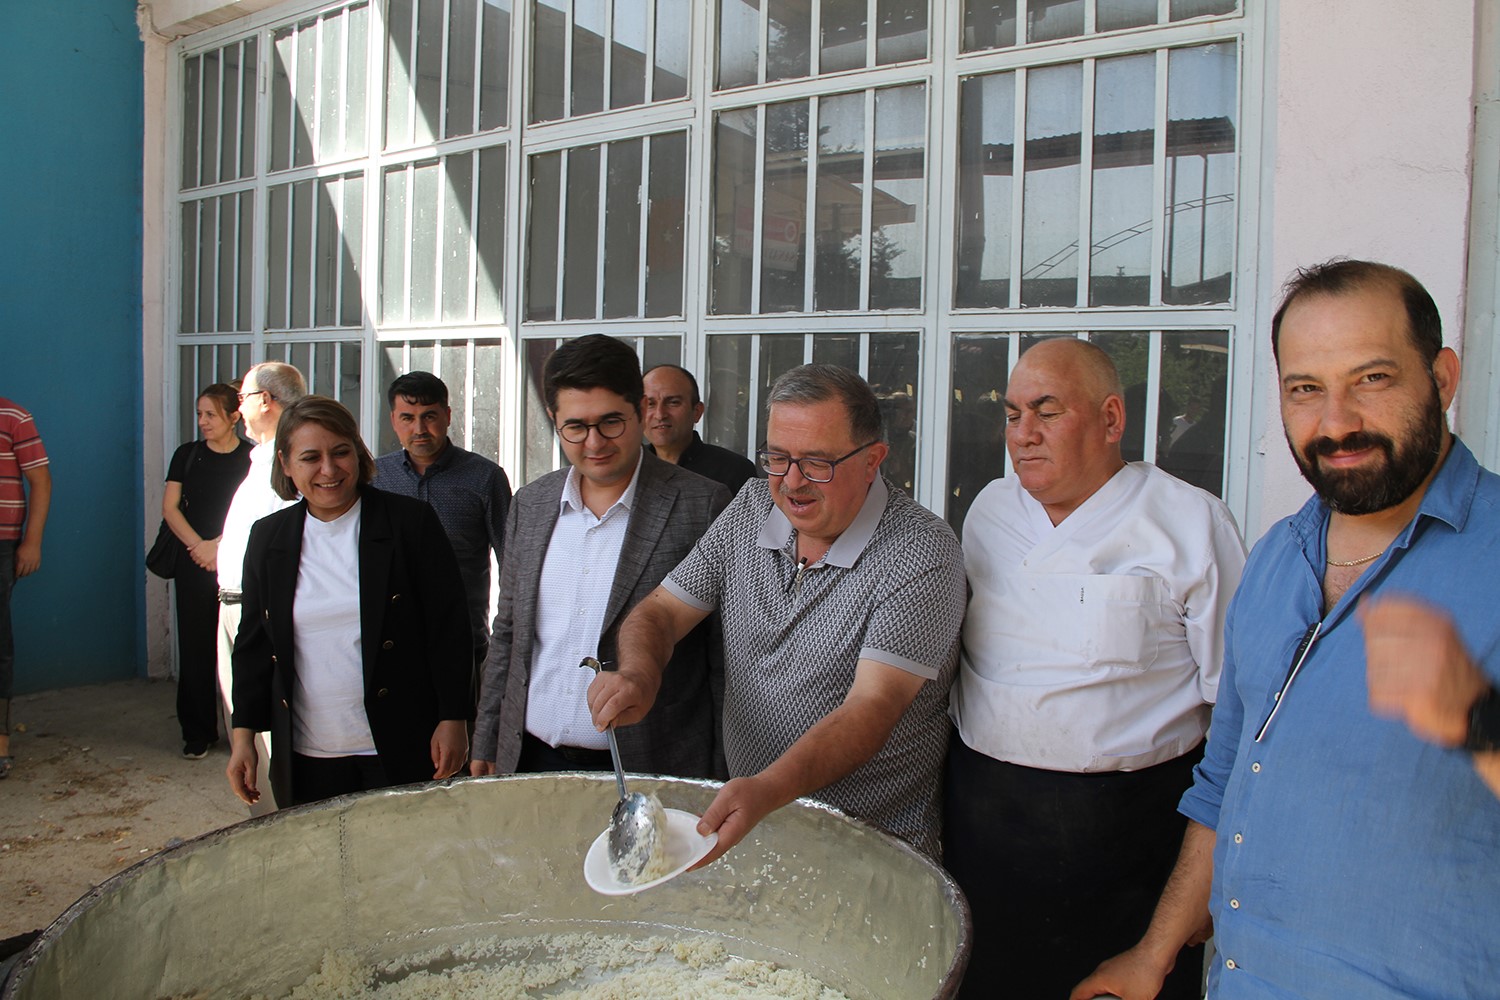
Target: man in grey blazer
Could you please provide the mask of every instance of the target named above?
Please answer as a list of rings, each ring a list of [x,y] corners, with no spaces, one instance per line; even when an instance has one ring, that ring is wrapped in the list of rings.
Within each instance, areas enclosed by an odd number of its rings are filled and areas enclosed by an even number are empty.
[[[592,723],[585,694],[594,675],[579,665],[584,656],[614,661],[618,629],[626,614],[681,561],[731,499],[723,485],[660,460],[643,449],[643,383],[638,360],[630,346],[601,334],[569,340],[547,359],[542,380],[546,406],[570,464],[517,491],[507,518],[498,605],[483,673],[471,765],[472,775],[565,770],[611,770],[606,738]],[[679,641],[664,674],[661,696],[644,720],[617,733],[624,767],[633,771],[695,777],[725,777],[719,717],[722,700],[722,648],[717,620],[708,620]]]

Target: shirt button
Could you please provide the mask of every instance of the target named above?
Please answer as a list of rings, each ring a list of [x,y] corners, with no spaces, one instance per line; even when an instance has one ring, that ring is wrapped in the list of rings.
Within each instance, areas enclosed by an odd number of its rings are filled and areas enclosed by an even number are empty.
[[[1259,762],[1253,762],[1251,768],[1252,772],[1259,773],[1261,769],[1261,766]]]
[[[382,648],[386,650],[391,650],[394,646],[394,642],[390,640],[387,640],[382,643]]]
[[[1230,905],[1232,909],[1238,909],[1241,905],[1237,899],[1230,899]]]
[[[1237,968],[1236,963],[1231,959],[1226,960],[1225,967],[1230,970],[1233,970]]]
[[[1233,837],[1234,843],[1239,844],[1243,844],[1243,837],[1241,833],[1236,833]]]

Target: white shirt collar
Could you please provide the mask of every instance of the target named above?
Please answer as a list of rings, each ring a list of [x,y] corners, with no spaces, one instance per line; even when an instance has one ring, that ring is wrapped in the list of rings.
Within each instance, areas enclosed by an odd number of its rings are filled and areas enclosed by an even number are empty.
[[[569,510],[578,511],[588,510],[581,495],[581,474],[576,466],[570,466],[560,499],[560,514],[566,514]],[[638,458],[637,464],[627,488],[617,500],[599,518],[600,522],[608,517],[618,508],[623,508],[628,511],[632,509],[645,451],[644,446]]]

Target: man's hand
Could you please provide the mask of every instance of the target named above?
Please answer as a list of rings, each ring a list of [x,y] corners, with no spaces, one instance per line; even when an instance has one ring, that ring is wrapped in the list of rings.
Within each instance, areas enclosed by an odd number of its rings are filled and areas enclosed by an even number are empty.
[[[1462,744],[1467,734],[1471,708],[1490,686],[1487,679],[1471,659],[1450,617],[1424,603],[1406,598],[1390,597],[1363,602],[1356,613],[1365,633],[1368,691],[1371,711],[1378,716],[1401,719],[1417,737],[1439,746],[1456,747]]]
[[[596,728],[600,733],[612,726],[618,727],[633,724],[641,720],[652,707],[660,686],[660,676],[641,671],[601,671],[595,677],[587,690],[587,702]]]
[[[1162,968],[1158,959],[1145,951],[1140,944],[1133,948],[1105,961],[1070,993],[1070,1000],[1089,1000],[1094,997],[1113,996],[1128,1000],[1155,1000],[1172,965]]]
[[[41,564],[41,541],[27,538],[21,540],[17,545],[14,551],[14,571],[16,579],[23,578],[37,571]]]
[[[697,830],[701,836],[717,830],[718,839],[711,851],[692,868],[696,869],[711,864],[737,844],[767,815],[784,804],[776,794],[765,787],[763,780],[758,776],[733,779],[723,786],[698,823]]]
[[[435,729],[430,743],[431,759],[435,767],[433,779],[440,780],[453,776],[461,770],[467,757],[468,745],[464,720],[444,720],[439,722]]]
[[[236,728],[231,732],[231,757],[226,769],[226,775],[236,796],[249,805],[254,805],[260,798],[257,781],[258,756],[254,741],[254,732],[248,729]]]
[[[480,777],[493,775],[497,773],[497,767],[495,762],[475,759],[470,761],[469,767],[470,775],[474,777]]]

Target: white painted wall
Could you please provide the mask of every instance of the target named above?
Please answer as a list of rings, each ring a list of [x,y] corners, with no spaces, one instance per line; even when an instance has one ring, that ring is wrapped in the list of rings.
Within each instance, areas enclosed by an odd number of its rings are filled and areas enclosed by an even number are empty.
[[[1257,538],[1279,518],[1295,511],[1310,493],[1287,451],[1275,402],[1275,375],[1269,347],[1269,323],[1282,283],[1295,268],[1340,255],[1380,260],[1407,269],[1430,290],[1441,312],[1448,344],[1459,348],[1463,324],[1470,182],[1475,6],[1488,0],[1446,0],[1442,3],[1414,4],[1398,0],[1282,0],[1271,13],[1267,156],[1271,158],[1261,281],[1263,331],[1256,344],[1258,435],[1252,450],[1251,501],[1245,529],[1248,538]]]

